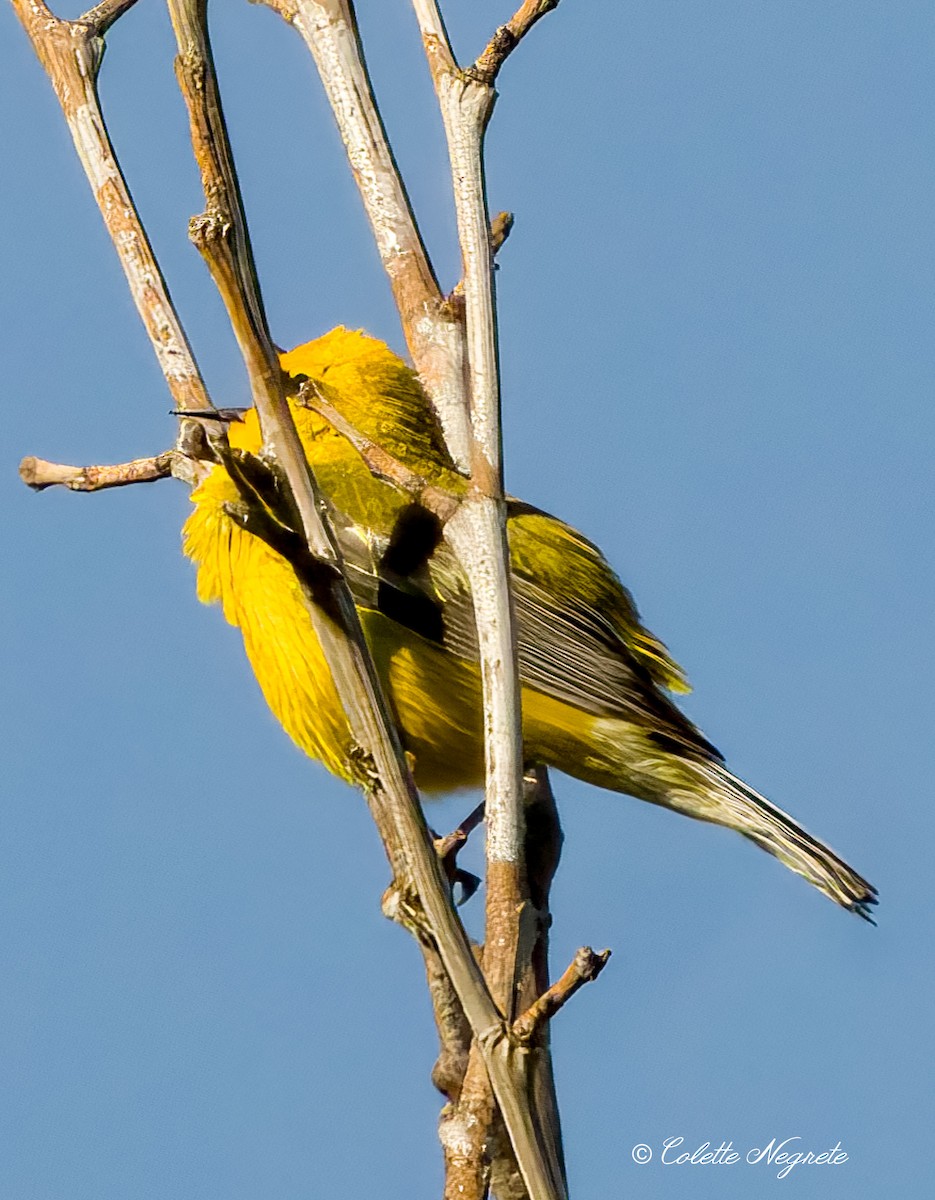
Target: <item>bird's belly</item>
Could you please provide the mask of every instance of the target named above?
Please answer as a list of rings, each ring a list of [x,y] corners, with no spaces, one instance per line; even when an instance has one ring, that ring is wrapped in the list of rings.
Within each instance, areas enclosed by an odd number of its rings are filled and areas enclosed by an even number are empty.
[[[433,793],[483,786],[485,769],[481,680],[477,665],[451,655],[424,639],[416,637],[374,612],[361,613],[379,671],[393,704],[407,750],[414,756],[414,775],[421,791]],[[523,688],[524,753],[527,761],[537,761],[601,787],[646,796],[642,782],[625,766],[640,759],[625,748],[629,735],[639,736],[635,728],[619,720],[599,718],[535,690]]]
[[[397,716],[406,749],[413,755],[415,780],[421,791],[438,793],[484,785],[483,721],[480,676],[476,665],[457,658],[373,612],[360,613],[374,657]]]

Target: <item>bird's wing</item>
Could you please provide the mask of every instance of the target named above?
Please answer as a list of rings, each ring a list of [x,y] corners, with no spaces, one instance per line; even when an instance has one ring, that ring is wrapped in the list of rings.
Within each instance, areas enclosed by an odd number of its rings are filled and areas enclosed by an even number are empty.
[[[616,718],[641,725],[707,756],[718,753],[656,685],[647,667],[634,656],[604,614],[541,585],[514,570],[512,576],[521,684],[593,715]],[[450,567],[447,547],[440,547],[433,556],[428,570],[433,592],[441,603],[445,647],[461,657],[477,660],[477,644],[473,610],[469,593],[458,570]]]
[[[690,689],[683,672],[663,643],[644,626],[633,598],[597,547],[575,529],[551,515],[524,502],[510,499],[508,503],[510,548],[513,574],[534,581],[559,602],[584,609],[588,614],[596,617],[614,644],[621,643],[638,663],[646,668],[655,683],[668,690],[687,693]]]
[[[595,716],[614,717],[640,725],[706,756],[718,754],[655,684],[651,672],[622,639],[612,618],[564,589],[544,586],[515,564],[512,572],[521,684]],[[469,586],[463,572],[433,519],[414,507],[404,512],[389,540],[335,517],[352,591],[359,607],[374,609],[466,661],[478,661],[477,635]]]

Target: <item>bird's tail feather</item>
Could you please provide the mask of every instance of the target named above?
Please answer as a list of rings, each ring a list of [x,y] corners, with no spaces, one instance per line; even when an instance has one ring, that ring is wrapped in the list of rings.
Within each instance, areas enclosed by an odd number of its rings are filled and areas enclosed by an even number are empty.
[[[792,870],[801,875],[832,900],[873,924],[871,909],[877,902],[877,890],[827,846],[810,834],[788,815],[718,763],[695,764],[716,796],[717,814],[713,819],[736,830],[776,857]]]

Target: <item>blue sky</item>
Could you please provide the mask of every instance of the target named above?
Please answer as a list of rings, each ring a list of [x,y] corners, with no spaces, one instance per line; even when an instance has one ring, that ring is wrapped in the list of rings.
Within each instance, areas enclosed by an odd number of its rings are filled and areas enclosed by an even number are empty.
[[[560,1015],[553,1032],[572,1191],[578,1199],[926,1196],[932,1106],[932,702],[932,561],[933,24],[928,4],[726,0],[711,4],[566,0],[506,66],[489,142],[490,202],[518,216],[498,273],[509,489],[569,519],[600,543],[696,686],[685,706],[742,775],[840,851],[881,889],[878,930],[850,917],[738,837],[557,777],[567,846],[554,894],[556,971],[582,942],[615,949],[607,971]],[[392,1200],[440,1193],[431,1020],[415,947],[378,914],[387,868],[361,799],[296,752],[264,708],[234,632],[198,602],[178,541],[188,497],[176,482],[91,496],[26,492],[14,470],[25,452],[67,462],[116,461],[164,449],[174,436],[168,398],[45,80],[8,6],[4,6],[2,335],[7,384],[3,449],[5,809],[0,854],[1,1194],[21,1200],[235,1200],[379,1194]],[[275,338],[289,346],[345,322],[401,344],[394,312],[312,67],[301,42],[264,9],[216,4],[216,51]],[[144,3],[112,31],[101,83],[112,133],[216,400],[243,404],[247,390],[222,313],[184,227],[200,204],[162,6]],[[445,284],[457,273],[445,154],[408,4],[362,0],[359,11],[395,147]],[[664,1139],[749,1149],[794,1136],[816,1153],[841,1143],[847,1163],[797,1168],[785,1181],[764,1165],[662,1166]],[[448,5],[452,34],[467,58],[508,11],[488,0]],[[437,828],[453,826],[472,804],[460,796],[432,811]],[[653,1163],[632,1162],[636,1142],[654,1148]]]

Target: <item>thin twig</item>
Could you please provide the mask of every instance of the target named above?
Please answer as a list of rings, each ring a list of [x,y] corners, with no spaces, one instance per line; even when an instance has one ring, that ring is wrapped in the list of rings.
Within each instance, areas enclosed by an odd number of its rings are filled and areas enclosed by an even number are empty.
[[[429,482],[406,466],[366,435],[362,433],[328,402],[315,382],[311,380],[302,385],[299,392],[299,402],[322,417],[357,450],[366,465],[374,476],[399,488],[445,523],[452,517],[461,502],[461,498]]]
[[[95,7],[74,22],[57,18],[42,0],[11,0],[55,91],[80,159],[127,278],[130,289],[176,407],[183,410],[211,407],[207,391],[107,134],[97,92],[97,79],[103,54],[103,34],[114,21],[132,6],[133,0],[110,0]]]
[[[166,451],[158,455],[134,460],[122,464],[85,466],[81,467],[54,463],[32,456],[25,457],[20,463],[19,473],[24,483],[37,492],[51,486],[64,486],[71,490],[88,492],[146,482],[150,482],[170,476],[177,453],[173,451]]]
[[[606,964],[611,954],[609,948],[599,953],[586,946],[578,950],[572,962],[560,978],[545,992],[514,1022],[512,1032],[518,1042],[525,1043],[531,1040],[538,1028],[552,1017],[585,984],[596,979]]]
[[[557,7],[559,0],[524,0],[523,4],[506,24],[498,28],[488,44],[469,72],[482,82],[492,85],[505,61],[536,22]]]

